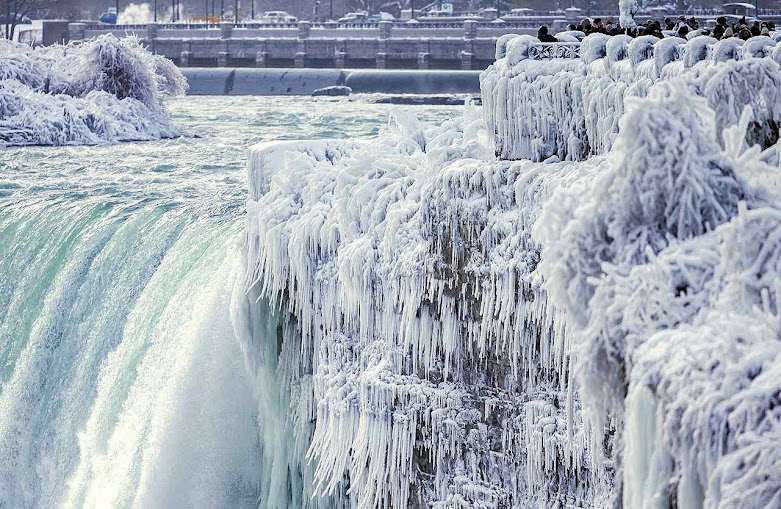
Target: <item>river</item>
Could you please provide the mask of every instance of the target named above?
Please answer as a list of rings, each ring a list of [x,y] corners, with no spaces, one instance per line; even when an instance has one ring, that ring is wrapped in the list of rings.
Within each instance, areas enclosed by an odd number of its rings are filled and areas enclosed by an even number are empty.
[[[256,507],[263,480],[257,421],[261,419],[230,319],[230,300],[238,274],[238,252],[246,197],[245,150],[254,142],[290,139],[354,138],[377,135],[393,109],[413,110],[425,122],[438,123],[461,112],[460,107],[402,106],[291,97],[186,97],[169,105],[176,121],[187,129],[189,137],[158,142],[80,147],[32,147],[0,150],[0,455],[0,508],[34,507],[97,508],[152,507]]]

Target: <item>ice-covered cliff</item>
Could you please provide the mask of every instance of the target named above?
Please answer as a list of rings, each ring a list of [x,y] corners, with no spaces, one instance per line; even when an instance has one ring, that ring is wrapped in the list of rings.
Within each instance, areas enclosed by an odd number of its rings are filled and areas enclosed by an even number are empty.
[[[234,295],[233,320],[257,389],[261,443],[265,453],[263,507],[455,508],[460,507],[781,507],[781,456],[772,445],[780,430],[779,255],[779,150],[773,85],[781,74],[774,59],[757,55],[730,62],[719,61],[720,49],[707,47],[702,62],[686,67],[677,44],[591,37],[581,47],[582,60],[529,61],[528,40],[504,38],[497,49],[498,62],[482,76],[484,109],[468,107],[464,117],[436,127],[421,126],[412,116],[396,115],[379,138],[357,142],[291,142],[256,146],[250,149],[244,283]],[[609,62],[617,44],[631,56],[654,54],[654,58]],[[631,81],[612,77],[612,64],[632,71]],[[547,161],[497,159],[494,154]]]
[[[14,145],[63,145],[167,138],[181,135],[181,131],[171,122],[163,103],[164,97],[184,94],[187,83],[173,63],[163,57],[151,54],[132,38],[117,39],[111,35],[104,35],[84,43],[34,48],[5,40],[0,40],[0,147]]]

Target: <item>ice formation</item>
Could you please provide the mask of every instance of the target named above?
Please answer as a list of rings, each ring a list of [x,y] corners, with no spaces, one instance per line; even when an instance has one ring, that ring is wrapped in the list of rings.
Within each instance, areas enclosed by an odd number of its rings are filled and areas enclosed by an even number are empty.
[[[527,158],[540,161],[554,155],[562,160],[580,160],[609,151],[618,132],[619,121],[625,110],[624,101],[629,97],[644,97],[654,83],[679,77],[696,94],[706,97],[716,112],[718,125],[725,126],[735,124],[746,104],[753,106],[757,126],[767,132],[757,132],[755,141],[766,147],[774,142],[781,111],[781,81],[772,58],[756,58],[767,55],[781,55],[781,48],[768,37],[755,37],[740,46],[740,39],[718,41],[700,36],[689,41],[676,38],[657,39],[651,35],[633,39],[624,36],[612,37],[596,34],[585,39],[581,45],[581,59],[532,60],[528,47],[538,44],[531,36],[520,36],[504,41],[506,57],[500,58],[482,74],[481,87],[488,130],[499,157],[503,159]]]
[[[116,39],[113,35],[104,35],[82,44],[33,48],[10,41],[0,41],[0,146],[37,144],[44,145],[89,144],[104,142],[157,139],[177,136],[182,133],[171,121],[163,103],[165,97],[183,94],[187,86],[186,81],[173,63],[163,57],[150,54],[133,38]]]
[[[781,455],[774,444],[781,428],[779,332],[781,188],[775,51],[696,41],[588,37],[581,48],[581,59],[531,60],[531,38],[501,37],[495,65],[482,75],[483,110],[468,106],[464,116],[437,127],[422,127],[414,117],[396,113],[379,138],[363,141],[303,141],[253,146],[249,155],[244,284],[234,295],[234,324],[257,388],[267,484],[260,500],[261,507],[439,508],[612,507],[638,508],[781,507]],[[278,342],[261,341],[270,333]]]

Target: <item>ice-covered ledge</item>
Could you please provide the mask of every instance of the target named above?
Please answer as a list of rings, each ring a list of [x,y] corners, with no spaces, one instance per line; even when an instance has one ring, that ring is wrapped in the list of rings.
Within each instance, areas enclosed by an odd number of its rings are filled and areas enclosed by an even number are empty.
[[[258,143],[249,148],[247,168],[250,200],[257,200],[269,190],[271,181],[275,175],[281,172],[292,172],[301,169],[302,165],[297,163],[304,158],[311,160],[310,166],[326,161],[333,164],[343,157],[348,156],[361,146],[360,141],[312,140],[290,140]],[[285,159],[295,157],[295,160]],[[303,162],[306,169],[307,163]]]
[[[603,154],[580,161],[494,160],[491,140],[477,111],[439,127],[425,128],[410,117],[398,117],[379,138],[361,143],[307,142],[254,147],[249,165],[251,196],[247,206],[244,330],[251,331],[258,298],[283,312],[278,352],[266,367],[263,387],[281,399],[273,426],[286,429],[291,447],[267,465],[282,485],[264,495],[270,507],[286,507],[299,489],[301,506],[410,508],[570,506],[642,508],[773,507],[781,495],[780,411],[781,335],[781,233],[779,147],[773,139],[774,105],[765,102],[778,67],[773,60],[758,57],[740,70],[762,77],[764,86],[736,90],[718,80],[721,96],[736,99],[720,115],[685,77],[651,81],[623,108],[621,125]],[[566,61],[548,85],[570,87]],[[507,85],[495,97],[508,101],[524,90]],[[732,63],[700,69],[703,75],[735,70]],[[524,140],[522,132],[508,130],[503,141]],[[518,65],[501,80],[524,77]],[[269,433],[265,447],[277,447],[278,435]],[[246,351],[252,351],[252,334],[244,334]]]
[[[545,200],[557,186],[597,170],[599,160],[587,168],[564,163],[547,165],[544,172],[534,162],[493,162],[477,110],[437,128],[424,128],[412,117],[397,117],[383,136],[357,145],[322,141],[260,145],[252,148],[249,169],[252,196],[248,203],[246,254],[251,301],[261,296],[290,313],[298,332],[282,350],[281,365],[297,368],[277,375],[295,387],[284,421],[294,430],[305,454],[295,466],[311,483],[314,495],[338,500],[349,495],[356,504],[394,508],[443,506],[504,507],[533,503],[591,502],[607,491],[609,466],[592,462],[586,430],[580,424],[580,405],[567,397],[568,364],[562,316],[550,306],[532,278],[539,251],[530,239],[530,229]]]

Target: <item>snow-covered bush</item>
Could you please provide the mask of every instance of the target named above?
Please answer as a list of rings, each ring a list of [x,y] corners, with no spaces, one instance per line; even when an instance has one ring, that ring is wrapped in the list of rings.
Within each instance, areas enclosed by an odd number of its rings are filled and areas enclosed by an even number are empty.
[[[0,145],[51,144],[88,144],[111,141],[148,140],[180,135],[181,131],[172,124],[163,103],[165,97],[184,94],[187,81],[170,61],[147,51],[133,38],[118,39],[110,34],[82,43],[33,49],[10,41],[0,41],[0,57],[3,61],[0,71]]]

